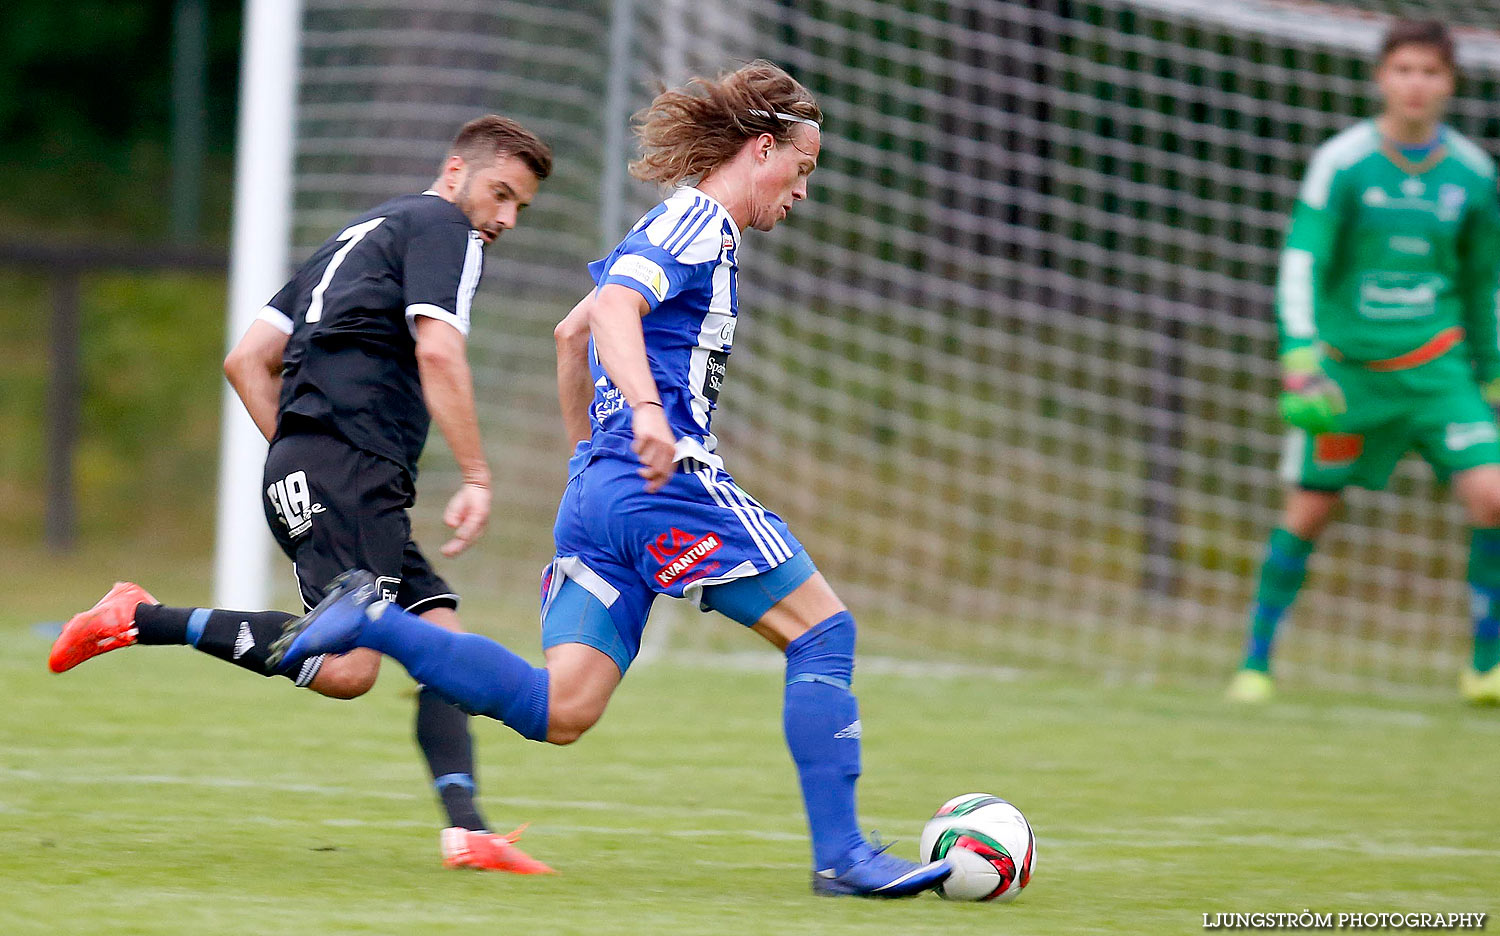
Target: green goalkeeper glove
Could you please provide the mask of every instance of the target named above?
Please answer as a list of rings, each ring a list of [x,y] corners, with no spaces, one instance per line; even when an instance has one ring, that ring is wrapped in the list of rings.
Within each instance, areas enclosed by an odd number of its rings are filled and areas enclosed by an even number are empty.
[[[1291,425],[1315,435],[1332,431],[1335,425],[1336,417],[1346,411],[1346,403],[1342,390],[1323,370],[1316,350],[1310,346],[1286,352],[1281,358],[1283,373],[1283,390],[1279,402],[1282,418]]]

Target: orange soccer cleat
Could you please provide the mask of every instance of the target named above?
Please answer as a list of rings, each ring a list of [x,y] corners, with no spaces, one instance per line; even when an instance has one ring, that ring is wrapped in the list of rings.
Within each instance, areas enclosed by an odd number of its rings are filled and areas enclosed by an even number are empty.
[[[445,828],[441,834],[441,848],[445,867],[503,871],[518,874],[546,874],[555,873],[552,868],[528,855],[515,845],[524,829],[524,825],[505,835],[482,831],[475,831],[457,827]]]
[[[156,604],[156,600],[141,587],[133,583],[117,582],[111,590],[90,609],[74,616],[68,621],[52,648],[48,663],[52,672],[61,673],[99,654],[131,645],[136,642],[135,612],[138,604]]]

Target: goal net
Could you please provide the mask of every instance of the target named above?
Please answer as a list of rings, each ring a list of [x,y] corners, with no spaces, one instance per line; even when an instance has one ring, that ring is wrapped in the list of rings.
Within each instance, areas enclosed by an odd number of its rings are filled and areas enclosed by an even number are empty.
[[[808,202],[771,235],[748,234],[741,259],[741,326],[716,424],[729,470],[789,523],[860,620],[862,654],[977,667],[1071,666],[1126,679],[1223,679],[1237,662],[1254,574],[1281,500],[1272,283],[1284,222],[1312,148],[1372,108],[1369,59],[1388,12],[1423,13],[1461,22],[1464,74],[1453,123],[1487,146],[1500,136],[1492,104],[1500,90],[1500,42],[1483,27],[1500,21],[1500,2],[1273,2],[1269,0],[564,0],[306,0],[299,89],[295,243],[302,256],[353,212],[428,183],[457,124],[491,109],[518,118],[552,142],[558,167],[520,227],[491,250],[471,339],[485,434],[498,486],[493,527],[478,556],[446,567],[467,595],[530,616],[565,465],[553,383],[551,327],[590,286],[585,270],[658,195],[625,177],[628,114],[649,101],[653,86],[760,56],[785,65],[817,94],[828,119]],[[1313,561],[1311,579],[1281,636],[1280,672],[1291,682],[1392,691],[1451,685],[1468,645],[1463,518],[1419,462],[1407,461],[1385,493],[1355,492]],[[753,643],[727,623],[661,604],[654,627],[669,653],[749,649]],[[420,483],[419,534],[435,548],[439,513],[455,477],[436,437]]]

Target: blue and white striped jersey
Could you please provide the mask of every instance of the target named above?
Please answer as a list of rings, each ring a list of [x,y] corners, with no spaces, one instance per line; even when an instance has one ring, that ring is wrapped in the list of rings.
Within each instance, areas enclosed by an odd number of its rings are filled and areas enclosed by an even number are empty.
[[[741,233],[722,204],[695,188],[683,186],[641,218],[608,257],[588,265],[597,287],[615,283],[636,290],[652,310],[642,320],[647,356],[669,424],[678,438],[677,459],[691,458],[722,468],[710,423],[722,385],[734,335],[737,312],[736,254]],[[593,428],[592,446],[595,451],[631,452],[631,413],[622,395],[605,374],[591,340],[590,358],[596,393],[590,411]]]

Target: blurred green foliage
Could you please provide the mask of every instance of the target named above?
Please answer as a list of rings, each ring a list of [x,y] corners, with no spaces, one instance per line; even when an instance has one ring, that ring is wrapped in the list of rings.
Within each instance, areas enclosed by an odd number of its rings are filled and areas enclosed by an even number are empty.
[[[93,243],[159,243],[168,236],[174,2],[11,0],[0,39],[0,240],[58,243],[86,252]],[[206,544],[212,507],[223,327],[224,281],[220,276],[99,273],[83,277],[81,292],[81,420],[75,465],[80,532],[84,539],[146,542],[184,535]],[[48,332],[53,284],[48,270],[0,268],[0,432],[0,540],[28,543],[41,537],[45,482],[44,420],[49,365]],[[226,242],[230,207],[241,6],[239,0],[204,0],[208,14],[203,238],[210,244]]]
[[[75,463],[80,535],[85,539],[146,543],[183,536],[206,543],[212,511],[222,381],[218,365],[222,354],[224,282],[220,276],[96,274],[84,278],[81,293],[83,402]],[[0,387],[0,436],[8,441],[0,450],[0,541],[29,542],[41,536],[45,482],[44,419],[48,364],[46,322],[51,300],[48,282],[32,275],[2,273],[0,287],[11,300],[0,305]]]
[[[39,0],[11,0],[0,36],[0,235],[55,236],[82,234],[131,241],[161,239],[166,233],[171,106],[172,0],[80,0],[66,4]],[[219,241],[227,230],[228,182],[232,160],[241,7],[237,0],[204,0],[208,15],[206,97],[207,156],[204,230]]]

